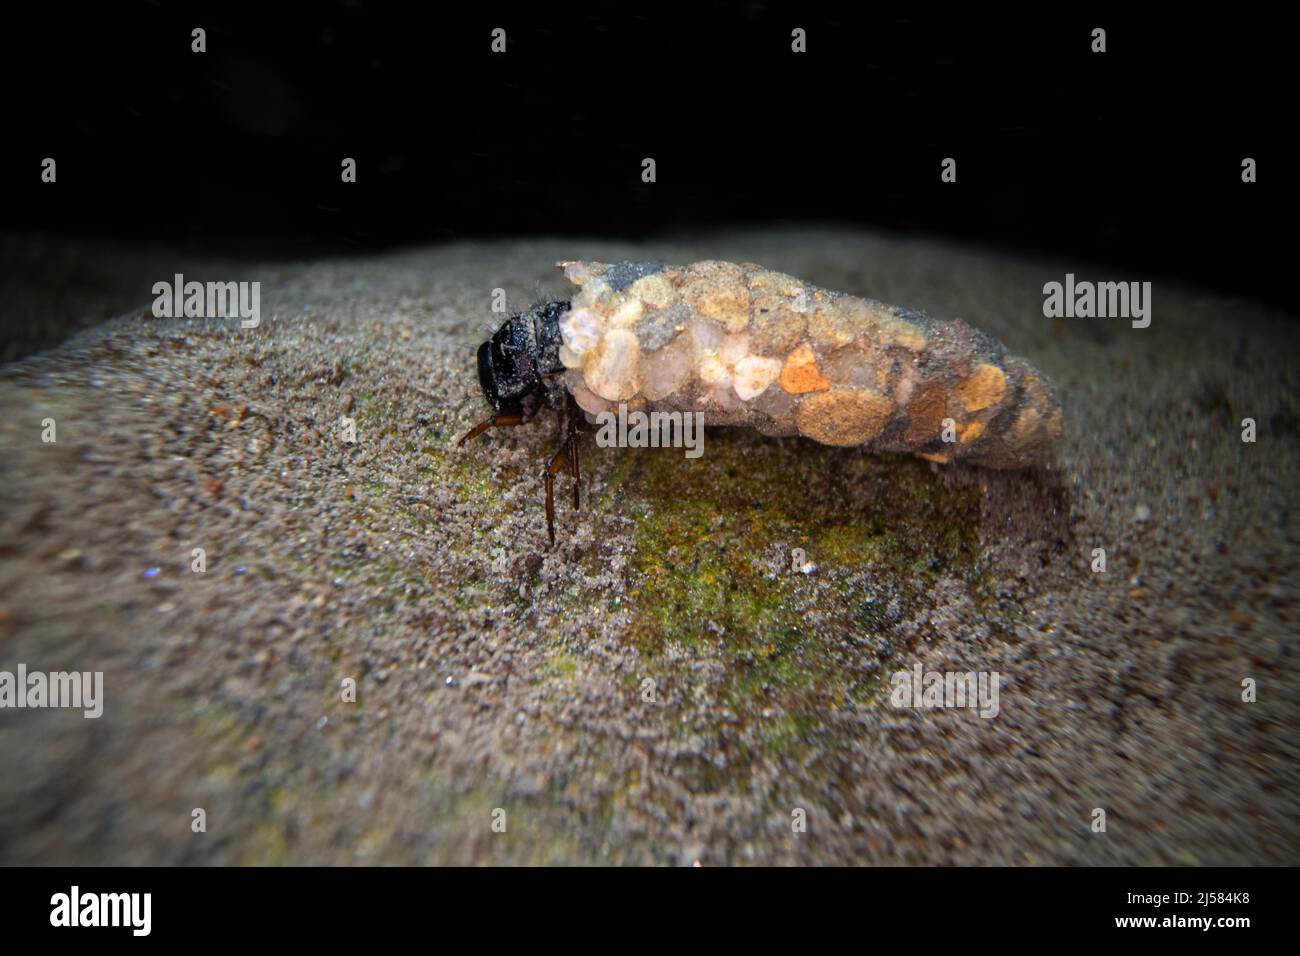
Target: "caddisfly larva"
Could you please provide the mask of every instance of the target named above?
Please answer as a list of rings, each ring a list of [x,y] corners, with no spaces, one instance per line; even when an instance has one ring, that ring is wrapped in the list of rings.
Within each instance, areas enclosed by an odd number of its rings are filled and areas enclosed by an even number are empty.
[[[591,417],[625,405],[628,411],[701,412],[706,425],[746,425],[773,436],[801,435],[825,444],[913,454],[937,462],[963,461],[992,468],[1018,468],[1040,463],[1061,434],[1061,410],[1046,380],[1024,360],[1007,354],[1000,342],[959,320],[943,321],[869,299],[833,292],[754,264],[703,261],[683,267],[650,262],[608,264],[570,261],[559,264],[580,290],[570,302],[551,302],[511,318],[478,352],[479,382],[497,414],[468,433],[462,442],[491,427],[526,423],[542,406],[560,407],[566,414],[565,440],[546,472],[548,528],[553,542],[553,479],[567,462],[577,482],[577,408]]]

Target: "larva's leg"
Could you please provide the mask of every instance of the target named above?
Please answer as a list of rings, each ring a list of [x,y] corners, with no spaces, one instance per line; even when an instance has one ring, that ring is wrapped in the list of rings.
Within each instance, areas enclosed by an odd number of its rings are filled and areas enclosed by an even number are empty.
[[[574,481],[573,496],[574,507],[575,511],[580,510],[580,471],[579,458],[578,435],[575,429],[569,440],[570,461],[571,473]]]
[[[553,457],[545,473],[546,511],[549,540],[551,545],[555,544],[554,523],[554,482],[556,474],[565,466],[566,458],[570,457],[569,443],[567,439]]]
[[[464,436],[457,443],[457,448],[488,430],[495,427],[502,427],[515,426],[523,424],[523,416],[518,414],[498,414],[476,425]]]
[[[574,481],[573,496],[573,504],[575,511],[580,510],[580,472],[578,440],[584,421],[581,410],[570,393],[567,397],[564,414],[564,428],[567,439],[570,472]]]

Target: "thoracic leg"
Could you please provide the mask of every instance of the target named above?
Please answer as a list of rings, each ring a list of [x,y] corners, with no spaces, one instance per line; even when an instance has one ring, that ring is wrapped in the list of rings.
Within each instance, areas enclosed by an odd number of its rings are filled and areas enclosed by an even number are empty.
[[[549,540],[553,547],[555,539],[554,530],[554,482],[556,474],[564,467],[567,458],[571,458],[570,443],[567,438],[553,457],[545,474],[546,512]]]
[[[572,396],[568,396],[562,415],[561,429],[563,436],[561,445],[553,457],[546,471],[546,504],[548,531],[551,544],[554,545],[554,478],[567,463],[574,481],[573,502],[575,510],[580,510],[580,471],[578,438],[580,434],[581,412]]]
[[[575,511],[580,510],[580,470],[579,457],[578,434],[575,430],[569,439],[569,444],[571,471],[574,482],[573,499]]]
[[[476,425],[456,443],[458,447],[488,430],[495,427],[504,427],[521,425],[524,417],[520,414],[508,413],[496,415]]]

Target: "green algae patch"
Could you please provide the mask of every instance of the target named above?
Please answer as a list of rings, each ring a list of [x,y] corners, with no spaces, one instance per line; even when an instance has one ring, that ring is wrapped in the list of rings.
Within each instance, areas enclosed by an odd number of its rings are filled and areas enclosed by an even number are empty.
[[[561,645],[553,644],[548,647],[548,662],[544,675],[556,679],[566,683],[572,682],[577,671],[579,661],[578,657]]]
[[[757,439],[738,430],[711,430],[703,458],[689,462],[675,449],[614,451],[607,484],[625,512],[637,515],[628,578],[635,606],[627,634],[651,672],[671,684],[704,689],[675,697],[666,706],[665,725],[684,750],[674,767],[700,793],[746,785],[756,761],[781,763],[801,745],[850,746],[860,710],[877,706],[883,667],[908,647],[890,637],[894,623],[933,603],[932,586],[941,574],[953,576],[975,589],[986,586],[979,564],[980,494],[970,483],[951,484],[924,463],[814,445],[810,442]],[[802,549],[811,568],[807,574],[793,567],[792,549]]]
[[[806,442],[756,442],[739,433],[714,430],[705,457],[689,462],[672,450],[620,450],[609,481],[637,518],[631,574],[639,614],[632,630],[636,646],[649,656],[661,652],[669,641],[692,645],[721,635],[742,650],[762,647],[802,631],[805,616],[799,605],[837,589],[845,630],[860,625],[865,612],[853,602],[873,595],[860,587],[834,588],[844,574],[868,569],[879,583],[905,595],[928,586],[940,572],[977,582],[979,499],[973,488],[949,488],[922,463],[823,448]],[[816,574],[799,574],[790,558],[795,548],[802,549]]]

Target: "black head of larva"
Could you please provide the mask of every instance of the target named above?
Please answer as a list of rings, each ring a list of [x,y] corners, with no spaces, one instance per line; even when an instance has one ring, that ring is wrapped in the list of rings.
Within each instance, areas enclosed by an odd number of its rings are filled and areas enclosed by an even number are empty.
[[[555,476],[567,463],[574,478],[574,507],[579,507],[579,469],[577,435],[581,417],[574,401],[560,383],[559,376],[564,370],[559,354],[562,343],[558,320],[571,306],[566,300],[540,304],[509,319],[477,350],[477,368],[481,389],[497,413],[470,430],[457,444],[462,444],[491,428],[524,424],[544,405],[559,407],[563,415],[564,441],[545,472],[547,521],[550,540],[554,544],[553,487]]]
[[[549,302],[514,316],[502,325],[493,336],[479,347],[477,356],[478,376],[485,396],[498,412],[512,411],[531,414],[539,402],[548,377],[564,370],[559,358],[559,350],[562,343],[558,324],[560,316],[569,309],[569,302]]]

